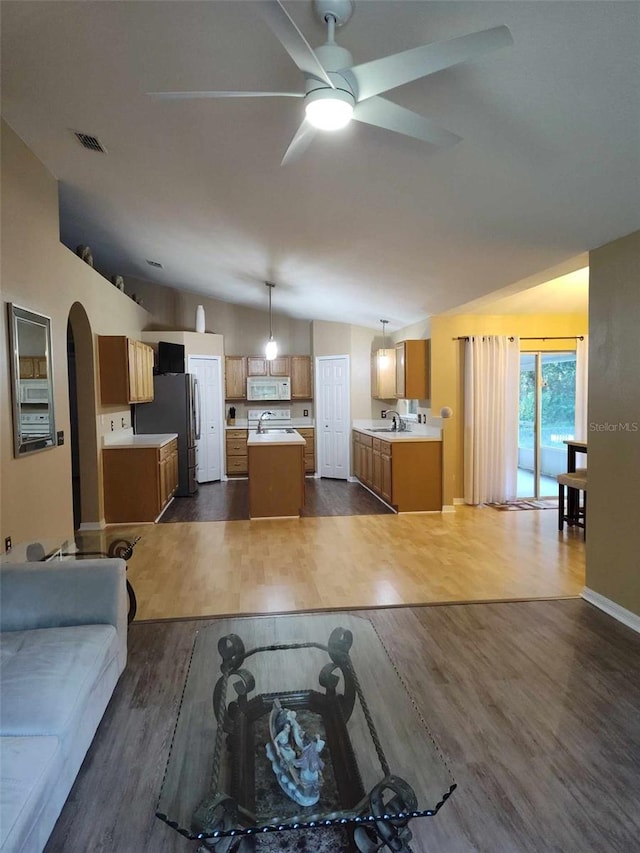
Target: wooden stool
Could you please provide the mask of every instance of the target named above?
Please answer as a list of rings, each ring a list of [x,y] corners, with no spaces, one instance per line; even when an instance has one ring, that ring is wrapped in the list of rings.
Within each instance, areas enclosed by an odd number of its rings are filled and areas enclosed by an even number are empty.
[[[559,487],[558,516],[558,530],[563,531],[565,521],[569,526],[582,527],[586,538],[587,483],[587,474],[586,469],[579,469],[574,472],[569,472],[557,475],[557,480]],[[565,512],[565,504],[564,495],[566,486],[567,488],[567,506]],[[580,500],[580,493],[582,493],[582,506]]]

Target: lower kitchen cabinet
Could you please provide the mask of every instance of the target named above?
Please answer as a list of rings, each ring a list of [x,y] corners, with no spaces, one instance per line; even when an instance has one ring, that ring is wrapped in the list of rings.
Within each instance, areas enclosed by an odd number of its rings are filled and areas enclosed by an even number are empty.
[[[356,478],[399,512],[442,511],[442,443],[438,441],[407,441],[387,442],[354,430],[353,435],[353,467]]]
[[[298,428],[295,430],[306,440],[306,445],[304,451],[304,465],[306,474],[314,473],[316,469],[315,462],[315,428]]]
[[[178,455],[177,440],[175,439],[160,447],[116,447],[103,449],[103,468],[105,519],[107,523],[142,522],[155,521],[178,488]]]
[[[226,431],[226,472],[227,476],[232,476],[247,475],[248,471],[247,441],[248,437],[248,430],[244,429],[230,429]]]

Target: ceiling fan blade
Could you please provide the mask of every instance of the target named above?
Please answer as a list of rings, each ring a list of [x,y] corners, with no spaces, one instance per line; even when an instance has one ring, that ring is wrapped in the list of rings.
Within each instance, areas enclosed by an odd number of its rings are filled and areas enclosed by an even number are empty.
[[[349,68],[340,71],[357,93],[357,100],[363,100],[387,91],[412,81],[477,57],[483,54],[512,44],[513,39],[508,28],[505,25],[444,41],[425,45]]]
[[[353,118],[359,121],[418,139],[439,147],[449,147],[461,141],[461,137],[440,127],[428,119],[381,97],[372,97],[357,104],[354,110]]]
[[[266,21],[274,33],[299,69],[306,74],[319,79],[332,88],[336,88],[311,46],[279,0],[263,0],[258,6]]]
[[[281,165],[287,165],[298,159],[306,150],[315,136],[317,130],[305,120],[304,120],[298,129],[282,159]]]
[[[266,97],[293,97],[300,98],[304,97],[304,93],[294,92],[276,92],[254,91],[212,91],[194,92],[184,91],[182,92],[148,92],[146,94],[153,98],[164,100],[222,98],[243,98]]]

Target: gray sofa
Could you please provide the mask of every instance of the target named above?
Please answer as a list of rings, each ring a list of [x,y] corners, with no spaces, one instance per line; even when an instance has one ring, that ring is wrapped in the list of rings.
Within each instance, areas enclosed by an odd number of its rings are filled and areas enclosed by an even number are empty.
[[[120,559],[60,561],[0,565],[0,833],[1,853],[36,853],[44,847],[63,806],[125,664],[127,653],[127,627],[126,564]]]

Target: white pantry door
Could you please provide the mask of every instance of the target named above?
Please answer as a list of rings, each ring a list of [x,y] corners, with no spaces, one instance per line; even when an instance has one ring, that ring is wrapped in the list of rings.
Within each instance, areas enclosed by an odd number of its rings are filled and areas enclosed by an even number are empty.
[[[220,480],[222,476],[222,452],[223,416],[221,390],[221,361],[219,356],[188,356],[188,371],[196,377],[198,383],[196,403],[199,407],[197,428],[199,427],[200,438],[196,440],[196,456],[197,460],[196,479],[198,483]]]
[[[319,472],[321,477],[349,479],[350,417],[349,356],[323,357],[316,358],[317,390],[318,409],[316,423],[316,434],[319,440]]]

